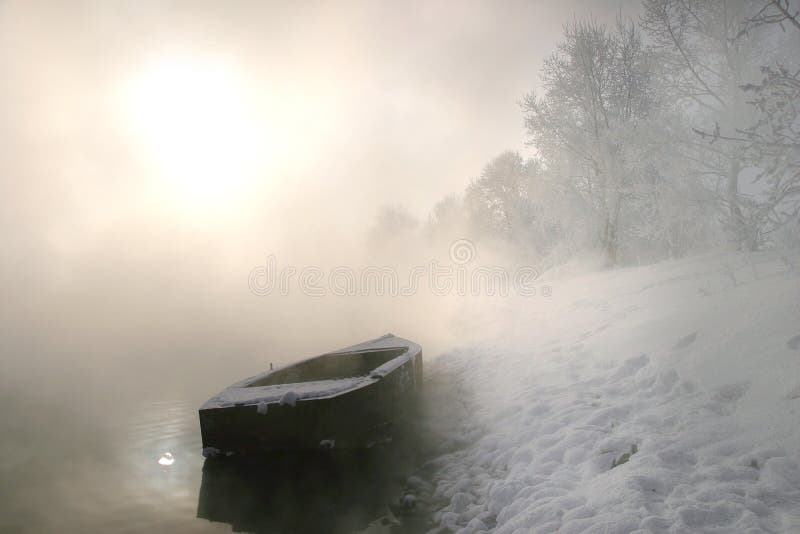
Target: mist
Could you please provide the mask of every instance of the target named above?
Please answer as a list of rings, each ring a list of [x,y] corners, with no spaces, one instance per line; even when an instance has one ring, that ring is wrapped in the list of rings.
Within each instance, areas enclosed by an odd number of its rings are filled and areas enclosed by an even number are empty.
[[[96,463],[125,474],[164,452],[197,449],[195,410],[208,396],[243,377],[390,332],[422,344],[427,362],[490,338],[540,328],[535,322],[514,324],[507,318],[525,309],[537,320],[554,312],[560,283],[577,299],[585,286],[568,286],[577,277],[682,261],[706,252],[791,255],[799,243],[796,116],[787,119],[769,98],[796,102],[796,59],[800,36],[787,17],[778,24],[741,2],[722,39],[686,27],[688,54],[678,55],[663,24],[680,18],[653,0],[571,0],[556,2],[316,2],[295,5],[275,2],[5,2],[0,5],[0,139],[0,281],[5,297],[0,312],[0,393],[7,407],[0,421],[13,430],[0,443],[0,452],[15,459],[0,469],[11,527],[49,531],[79,503],[94,499],[121,506],[105,493],[115,484],[97,472]],[[198,483],[198,460],[153,491],[129,490],[135,503],[150,503]],[[621,81],[593,87],[577,66],[588,57]],[[737,68],[719,75],[715,44],[735,41]],[[454,265],[451,291],[433,287],[431,268]],[[355,284],[337,293],[336,273],[351,272]],[[540,327],[551,333],[569,326],[567,316]],[[98,519],[87,514],[71,529],[96,528]],[[712,267],[734,273],[736,261],[726,257]],[[535,298],[521,296],[520,280],[529,281]],[[52,500],[54,512],[40,512],[36,500]],[[42,479],[71,479],[80,490],[68,484],[41,484]],[[776,92],[782,75],[794,93]],[[694,73],[680,65],[681,58],[693,58]],[[172,516],[174,530],[203,529],[185,526]],[[141,444],[116,453],[125,441]],[[73,458],[73,468],[53,458]]]
[[[482,3],[460,4],[455,16],[447,4],[398,11],[388,4],[319,4],[305,8],[256,3],[225,7],[210,3],[116,3],[36,4],[9,2],[2,6],[3,138],[2,276],[6,290],[4,363],[14,369],[3,376],[39,381],[42,369],[71,369],[77,374],[125,373],[128,366],[208,364],[225,361],[232,378],[246,367],[256,372],[264,359],[283,363],[304,355],[414,323],[409,310],[429,309],[437,303],[383,302],[380,313],[367,319],[357,303],[306,298],[255,298],[247,286],[249,273],[272,253],[282,265],[367,265],[366,232],[383,204],[402,204],[422,219],[440,197],[464,187],[494,153],[522,144],[518,99],[536,82],[538,66],[558,34],[558,22],[584,9],[611,20],[619,6],[560,3],[558,7],[521,4],[501,13]],[[126,91],[163,58],[223,64],[241,83],[246,108],[265,132],[254,149],[260,161],[245,185],[230,195],[194,195],[204,184],[185,176],[176,187],[153,161],[145,141],[132,125]],[[427,342],[449,338],[447,321],[431,310],[412,330]],[[214,181],[233,180],[221,166]],[[203,127],[202,97],[194,119]],[[207,165],[206,154],[197,153],[200,166]],[[417,263],[430,259],[416,251]]]

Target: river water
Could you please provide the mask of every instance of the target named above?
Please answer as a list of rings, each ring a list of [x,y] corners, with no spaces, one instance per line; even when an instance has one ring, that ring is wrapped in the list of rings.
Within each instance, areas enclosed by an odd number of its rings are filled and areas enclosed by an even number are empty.
[[[387,507],[398,499],[412,459],[391,447],[366,454],[326,456],[272,455],[258,461],[206,460],[202,458],[197,409],[204,400],[226,385],[227,373],[189,373],[178,367],[147,374],[132,368],[129,373],[115,373],[106,380],[90,379],[62,368],[42,375],[41,384],[27,383],[25,387],[3,386],[0,422],[0,532],[177,532],[356,532],[387,514]]]

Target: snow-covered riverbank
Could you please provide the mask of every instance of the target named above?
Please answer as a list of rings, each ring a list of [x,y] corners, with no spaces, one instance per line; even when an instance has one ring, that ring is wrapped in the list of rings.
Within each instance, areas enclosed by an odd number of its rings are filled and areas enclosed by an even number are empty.
[[[614,270],[565,280],[551,280],[553,296],[505,302],[494,323],[500,326],[493,338],[455,350],[433,361],[428,367],[431,384],[458,389],[432,392],[429,424],[440,431],[443,453],[424,466],[425,478],[411,477],[409,485],[440,509],[434,515],[442,531],[511,533],[652,532],[800,532],[800,256],[764,253],[754,255],[716,254],[640,268]]]

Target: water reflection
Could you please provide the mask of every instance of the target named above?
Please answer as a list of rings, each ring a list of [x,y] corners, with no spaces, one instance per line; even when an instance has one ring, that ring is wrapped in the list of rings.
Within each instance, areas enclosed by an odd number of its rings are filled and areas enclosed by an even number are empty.
[[[0,448],[0,532],[166,532],[184,534],[239,531],[254,532],[357,532],[387,515],[387,508],[400,497],[407,477],[420,462],[418,443],[348,455],[327,451],[326,455],[272,455],[263,460],[228,458],[203,462],[197,412],[204,390],[158,399],[165,387],[154,392],[138,389],[134,392],[110,392],[74,399],[73,403],[49,402],[23,392],[12,395],[0,390],[6,411],[0,414],[6,437]],[[404,532],[423,532],[427,528],[415,528]]]
[[[410,532],[411,525],[400,526],[392,521],[389,507],[401,494],[404,480],[407,475],[405,457],[394,448],[388,448],[348,453],[339,451],[326,453],[282,453],[259,459],[239,459],[235,457],[205,460],[197,510],[197,517],[232,525],[233,530],[260,533],[342,533],[359,531],[373,523],[372,532]],[[374,529],[382,523],[385,528]]]

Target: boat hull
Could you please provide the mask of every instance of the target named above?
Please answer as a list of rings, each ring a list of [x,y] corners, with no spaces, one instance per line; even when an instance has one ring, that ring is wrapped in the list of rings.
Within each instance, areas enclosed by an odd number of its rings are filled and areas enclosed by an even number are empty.
[[[255,399],[227,406],[219,406],[210,402],[199,410],[199,415],[204,452],[208,455],[231,453],[249,453],[274,450],[303,450],[367,448],[389,440],[415,417],[418,392],[422,382],[422,352],[418,345],[397,338],[393,339],[405,342],[407,350],[397,357],[402,361],[392,361],[390,370],[369,377],[355,387],[330,394],[309,398],[300,398],[290,402],[259,402]],[[336,358],[337,352],[323,356]],[[291,389],[291,385],[280,385]]]

